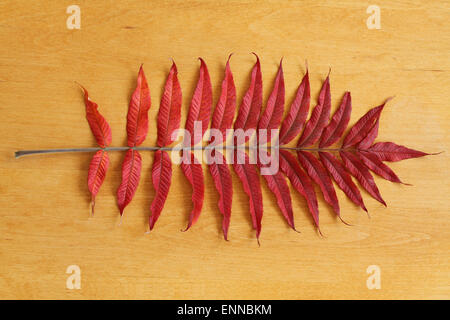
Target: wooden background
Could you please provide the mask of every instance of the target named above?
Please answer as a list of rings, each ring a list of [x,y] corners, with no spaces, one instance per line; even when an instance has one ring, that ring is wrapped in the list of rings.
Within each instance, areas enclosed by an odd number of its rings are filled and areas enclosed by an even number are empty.
[[[1,1],[0,6],[0,243],[0,298],[59,298],[225,299],[382,298],[450,298],[449,227],[449,135],[450,5],[448,1],[376,1],[381,9],[381,30],[368,30],[366,9],[371,1],[76,1],[81,9],[81,30],[68,30],[66,9],[73,1]],[[126,113],[139,66],[143,62],[150,86],[153,105],[149,113],[150,127],[144,147],[156,144],[156,118],[165,77],[174,58],[177,63],[183,92],[182,124],[198,77],[199,57],[203,57],[209,66],[216,103],[227,56],[234,51],[231,65],[235,78],[239,103],[247,87],[254,58],[251,51],[259,53],[262,63],[265,100],[269,94],[280,58],[284,57],[287,103],[291,102],[305,69],[305,58],[310,66],[313,103],[330,66],[333,110],[346,90],[351,90],[353,98],[352,123],[370,108],[395,95],[382,114],[378,141],[392,141],[428,152],[446,151],[437,156],[409,160],[391,165],[401,178],[414,186],[397,185],[375,178],[389,207],[385,208],[363,192],[363,196],[371,215],[371,220],[337,190],[344,218],[355,226],[349,227],[337,220],[320,195],[321,225],[326,237],[320,238],[314,228],[302,198],[292,190],[296,223],[302,234],[289,230],[263,180],[264,212],[261,248],[257,244],[250,224],[248,200],[233,172],[234,198],[229,242],[223,241],[216,193],[209,173],[205,171],[206,195],[201,219],[189,232],[183,233],[191,206],[191,190],[179,167],[174,167],[173,182],[166,205],[153,233],[146,235],[149,206],[154,195],[150,170],[153,157],[152,152],[143,152],[143,168],[139,188],[120,225],[115,195],[120,179],[120,168],[124,153],[111,152],[111,166],[98,197],[95,218],[89,218],[89,194],[86,181],[91,154],[68,154],[37,156],[14,159],[15,150],[67,147],[95,147],[95,142],[87,124],[82,96],[74,80],[86,86],[113,129],[113,146],[124,146],[126,139]],[[81,290],[66,290],[66,267],[77,264],[81,269]],[[378,265],[381,270],[381,290],[369,290],[366,285],[368,265]]]

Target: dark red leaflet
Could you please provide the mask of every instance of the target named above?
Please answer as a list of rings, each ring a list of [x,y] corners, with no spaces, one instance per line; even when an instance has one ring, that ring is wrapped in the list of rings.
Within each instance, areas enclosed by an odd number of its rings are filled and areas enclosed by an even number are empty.
[[[86,110],[86,118],[88,122],[92,132],[99,146],[103,148],[107,146],[111,143],[112,137],[111,133],[111,129],[109,125],[102,115],[98,112],[98,106],[95,102],[91,101],[89,97],[88,92],[85,88],[80,85],[80,86],[84,93],[84,99]]]
[[[335,156],[328,152],[319,152],[320,159],[323,165],[327,170],[341,189],[347,196],[350,200],[367,212],[366,208],[359,190],[352,180],[351,177],[340,162]]]
[[[297,91],[296,96],[291,106],[288,114],[283,121],[281,127],[280,132],[280,136],[279,141],[280,145],[287,144],[299,134],[303,128],[305,122],[308,114],[310,103],[310,87],[308,69]]]
[[[359,182],[368,192],[372,197],[384,205],[387,206],[385,202],[382,198],[373,178],[369,171],[359,159],[353,154],[349,152],[345,151],[341,151],[340,155],[344,165],[346,168]]]
[[[319,99],[318,104],[313,110],[310,118],[306,124],[305,128],[298,142],[297,147],[305,147],[309,146],[313,144],[319,139],[322,132],[329,120],[331,107],[331,100],[329,79],[329,75],[328,75],[322,86],[321,91],[319,95]]]
[[[357,149],[364,150],[368,149],[373,143],[375,140],[378,134],[379,124],[379,118],[378,118],[372,128],[368,133],[364,139],[358,144]]]
[[[109,165],[109,158],[107,152],[103,150],[98,150],[94,155],[90,163],[88,174],[88,187],[91,194],[91,205],[92,215],[94,215],[95,201],[96,196],[98,193],[100,188],[104,181]]]
[[[223,215],[222,228],[225,240],[228,240],[228,231],[230,222],[232,203],[233,191],[232,184],[232,180],[231,173],[226,162],[225,157],[221,153],[217,151],[212,151],[216,153],[212,156],[218,156],[222,157],[221,163],[216,163],[216,161],[209,161],[209,169],[217,190],[219,194],[219,199],[218,203],[219,209],[222,215]]]
[[[279,169],[271,174],[261,174],[266,181],[269,188],[272,192],[276,198],[278,206],[290,227],[295,230],[294,218],[293,213],[290,191],[284,176]],[[263,164],[258,160],[258,165],[260,168],[269,167],[274,160],[270,154],[266,152],[266,155],[265,155],[269,162],[267,164]]]
[[[234,81],[229,62],[231,55],[230,55],[226,64],[225,75],[222,84],[221,90],[221,94],[218,101],[213,115],[211,128],[219,129],[222,133],[223,137],[223,141],[226,141],[226,130],[230,128],[233,122],[236,106],[236,90]]]
[[[204,198],[204,179],[203,175],[202,166],[195,157],[194,154],[189,151],[184,151],[183,160],[181,164],[181,168],[185,176],[191,185],[193,190],[192,195],[193,208],[190,214],[189,219],[188,225],[185,230],[186,231],[195,224],[199,217],[201,212]]]
[[[245,132],[249,129],[256,129],[262,107],[262,79],[260,63],[258,56],[255,54],[257,60],[252,70],[250,87],[247,91],[244,96],[238,113],[237,118],[234,124],[234,129],[243,129]]]
[[[289,179],[292,185],[300,194],[304,196],[307,202],[309,210],[317,227],[319,228],[319,215],[318,204],[314,188],[311,181],[305,172],[301,168],[297,162],[295,158],[288,150],[279,149],[279,155],[280,167],[283,172]]]
[[[266,108],[264,111],[258,124],[258,129],[263,129],[267,130],[267,142],[272,141],[271,132],[272,129],[278,129],[284,112],[285,94],[285,88],[283,72],[282,65],[282,60],[281,60],[274,84],[273,89],[268,99]]]
[[[382,161],[388,161],[392,162],[399,161],[406,159],[415,158],[430,155],[429,153],[426,153],[412,149],[390,142],[379,142],[370,147],[368,151],[374,154]]]
[[[245,192],[249,196],[250,211],[252,219],[252,223],[253,227],[256,231],[256,235],[259,243],[259,238],[261,230],[261,222],[263,214],[263,210],[262,195],[259,175],[255,165],[254,164],[250,164],[250,160],[248,156],[245,152],[240,150],[236,150],[234,156],[233,167],[237,175],[241,181]],[[238,158],[243,159],[243,161],[237,161]]]
[[[129,106],[127,117],[127,124],[126,129],[128,138],[127,142],[129,147],[139,146],[145,140],[148,130],[148,112],[151,106],[151,102],[150,93],[146,78],[141,64],[141,66],[138,75],[136,88],[132,95]]]
[[[122,180],[117,192],[117,198],[118,206],[120,211],[120,215],[122,215],[125,207],[130,203],[135,193],[138,186],[141,171],[142,163],[142,158],[137,150],[129,149],[126,153],[125,158],[122,165]]]
[[[353,146],[357,144],[364,139],[372,128],[375,123],[379,118],[382,111],[385,105],[391,98],[388,98],[384,103],[377,107],[371,109],[356,122],[350,130],[344,139],[342,146],[342,148],[348,148]]]
[[[325,148],[330,146],[336,142],[342,137],[343,133],[347,127],[348,123],[350,119],[352,109],[351,98],[350,92],[345,92],[341,102],[340,106],[333,116],[330,122],[323,132],[322,137],[320,141],[319,148]]]
[[[203,59],[199,58],[201,63],[197,85],[192,98],[185,126],[185,129],[191,134],[191,145],[194,145],[200,142],[209,125],[212,102],[212,91],[210,78],[207,67]],[[194,137],[194,124],[197,121],[202,123],[201,137],[199,131]]]
[[[157,121],[158,132],[157,145],[160,147],[164,147],[170,144],[175,140],[172,137],[172,133],[180,127],[181,112],[182,94],[180,84],[177,75],[177,68],[174,61],[167,77],[159,109]]]
[[[367,152],[357,152],[358,155],[363,164],[375,173],[380,176],[389,181],[399,183],[403,183],[394,172],[386,165],[374,154]]]
[[[152,179],[153,185],[155,189],[155,196],[152,202],[150,209],[151,213],[149,219],[149,226],[150,230],[152,230],[161,213],[168,195],[169,190],[171,183],[172,169],[172,165],[171,160],[169,155],[166,151],[156,150],[154,160],[152,168]]]
[[[327,172],[316,157],[309,152],[301,151],[297,151],[298,159],[303,168],[305,169],[311,179],[316,182],[319,186],[324,196],[325,201],[329,203],[337,215],[340,216],[340,211],[339,204],[334,187],[330,178]]]

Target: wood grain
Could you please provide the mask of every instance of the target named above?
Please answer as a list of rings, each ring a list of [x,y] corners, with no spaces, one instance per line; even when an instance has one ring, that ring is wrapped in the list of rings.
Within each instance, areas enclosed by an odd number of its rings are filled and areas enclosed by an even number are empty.
[[[22,1],[0,2],[0,137],[0,298],[39,299],[45,298],[232,299],[262,298],[275,299],[332,298],[381,299],[450,298],[449,221],[449,164],[450,10],[448,1],[380,1],[382,30],[369,30],[366,25],[368,3],[361,1],[78,1],[81,11],[81,30],[66,29],[68,1]],[[150,127],[144,146],[156,145],[156,118],[165,77],[174,58],[178,66],[183,95],[182,124],[185,118],[198,74],[198,57],[203,57],[209,66],[216,103],[227,55],[234,52],[231,62],[240,101],[246,89],[254,60],[251,51],[259,53],[262,63],[265,100],[270,92],[280,58],[284,57],[287,102],[291,103],[308,61],[314,102],[330,66],[333,110],[346,90],[352,91],[353,109],[351,124],[370,108],[395,95],[382,114],[378,141],[392,141],[429,152],[446,151],[439,155],[391,164],[401,179],[415,186],[401,186],[376,178],[388,207],[384,207],[363,193],[371,219],[338,192],[344,219],[355,225],[349,228],[337,220],[320,195],[319,200],[323,238],[318,237],[301,197],[292,190],[296,223],[302,234],[289,229],[263,181],[264,214],[260,248],[257,244],[250,223],[248,201],[237,178],[233,173],[234,196],[229,242],[223,241],[217,194],[207,170],[204,210],[198,223],[188,232],[179,232],[186,224],[191,205],[189,186],[179,167],[174,167],[173,182],[166,205],[154,232],[146,236],[149,207],[154,194],[151,182],[152,152],[143,152],[143,174],[135,198],[126,210],[120,227],[115,194],[120,181],[121,152],[111,153],[111,167],[97,200],[95,218],[89,218],[89,196],[86,179],[91,154],[60,154],[14,159],[15,150],[67,147],[93,147],[95,143],[85,118],[82,96],[74,80],[84,84],[112,128],[114,146],[126,145],[126,113],[139,66],[143,62],[150,87],[153,105],[149,113]],[[66,268],[70,265],[81,266],[81,290],[66,290]],[[381,270],[381,290],[369,290],[366,285],[368,265],[378,265]]]

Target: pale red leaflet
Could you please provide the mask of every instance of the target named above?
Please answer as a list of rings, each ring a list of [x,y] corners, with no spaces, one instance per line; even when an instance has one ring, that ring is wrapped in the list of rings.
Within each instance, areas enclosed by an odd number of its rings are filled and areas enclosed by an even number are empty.
[[[319,139],[322,132],[329,120],[331,107],[331,97],[330,90],[329,75],[328,75],[322,86],[321,90],[319,95],[318,104],[313,110],[310,118],[306,124],[305,128],[298,142],[297,147],[305,147],[309,146],[313,144]]]
[[[230,61],[231,55],[230,55],[226,64],[225,75],[222,84],[221,90],[221,94],[218,101],[213,115],[211,127],[217,129],[221,131],[223,136],[224,143],[226,139],[226,130],[230,128],[233,122],[236,106],[236,90],[234,81],[230,66]]]
[[[164,147],[171,144],[174,140],[172,138],[172,134],[180,125],[181,114],[182,94],[180,84],[177,75],[177,68],[174,61],[167,77],[161,101],[157,119],[158,133],[157,145],[160,147]]]
[[[319,144],[319,148],[325,148],[331,146],[341,138],[349,122],[352,109],[351,98],[350,92],[346,92],[343,97],[340,106],[333,116],[329,124],[324,130]]]
[[[353,146],[357,144],[365,138],[371,130],[379,118],[382,111],[385,105],[391,98],[388,98],[384,103],[377,107],[371,109],[356,122],[350,130],[344,139],[342,146],[342,148],[348,148]]]
[[[367,152],[359,152],[358,155],[360,159],[365,165],[367,167],[372,171],[378,175],[389,181],[398,183],[402,183],[402,182],[395,173],[374,154]]]
[[[201,212],[204,198],[204,179],[201,165],[195,157],[194,154],[188,151],[183,152],[183,157],[187,157],[190,159],[183,160],[181,164],[181,168],[185,176],[191,185],[193,190],[192,196],[193,208],[190,214],[188,224],[185,230],[186,231],[193,225],[195,224],[199,217]]]
[[[263,113],[259,121],[258,125],[258,129],[263,129],[267,130],[267,140],[268,142],[272,140],[271,133],[270,129],[278,129],[279,125],[280,125],[284,110],[285,96],[285,88],[283,72],[282,63],[281,59],[272,92],[269,97],[267,103],[266,108]]]
[[[319,228],[319,215],[318,204],[314,188],[311,181],[307,175],[299,165],[297,161],[293,155],[289,151],[281,149],[279,154],[280,168],[290,181],[293,187],[301,194],[305,197],[308,205],[309,210],[317,227]]]
[[[308,70],[307,70],[297,91],[296,96],[291,106],[288,114],[283,121],[281,126],[280,133],[279,144],[281,145],[289,143],[293,139],[300,133],[303,128],[308,114],[310,103],[310,87]]]
[[[120,212],[120,215],[122,215],[125,208],[131,201],[135,193],[138,186],[141,171],[142,163],[142,158],[137,150],[129,149],[126,153],[125,158],[122,165],[122,180],[117,192],[117,201]]]
[[[238,177],[242,183],[245,193],[248,195],[253,228],[256,230],[256,235],[259,244],[259,240],[261,229],[261,224],[263,213],[262,195],[259,175],[256,166],[252,164],[250,164],[250,160],[247,154],[243,151],[236,149],[235,152],[235,158],[233,162],[233,167]],[[245,160],[240,163],[237,162],[238,157],[239,157]]]
[[[195,145],[201,141],[203,136],[209,125],[212,102],[212,91],[209,73],[206,65],[203,59],[199,58],[201,62],[198,81],[191,102],[185,126],[185,129],[191,134],[191,145]],[[194,137],[194,122],[198,121],[201,122],[202,126],[201,136],[197,133]]]
[[[169,155],[166,151],[156,150],[152,170],[152,182],[155,189],[155,196],[153,200],[150,208],[151,214],[149,218],[149,229],[152,230],[161,213],[168,195],[169,190],[171,183],[172,169],[172,165],[171,160]]]
[[[98,111],[98,106],[95,102],[91,101],[89,97],[88,92],[85,88],[80,85],[84,93],[84,99],[86,110],[86,118],[88,122],[92,132],[99,146],[103,148],[107,146],[111,143],[112,137],[111,133],[111,129],[109,125],[104,118]]]
[[[429,153],[426,153],[412,149],[390,142],[379,142],[370,147],[368,151],[376,155],[382,161],[388,161],[392,162],[399,161],[406,159],[415,158],[430,155]]]
[[[297,153],[299,162],[306,171],[311,179],[318,184],[324,196],[324,198],[331,206],[336,214],[340,217],[340,209],[338,201],[333,184],[327,172],[318,159],[312,155],[312,153],[304,151],[298,151]]]
[[[231,173],[225,158],[220,152],[214,150],[212,156],[218,156],[222,157],[222,163],[217,163],[214,161],[209,161],[210,163],[208,167],[214,182],[216,188],[219,194],[219,198],[218,205],[220,211],[223,216],[222,227],[224,238],[226,240],[228,240],[228,231],[230,222],[231,214],[232,203],[233,193],[232,180]]]
[[[381,195],[378,189],[372,176],[366,166],[353,154],[349,152],[345,151],[341,151],[340,155],[344,165],[349,171],[359,182],[368,192],[372,197],[381,203],[386,206],[386,204]]]
[[[275,197],[277,201],[278,206],[280,209],[289,226],[293,229],[296,230],[295,226],[291,199],[290,192],[288,185],[284,176],[280,170],[272,174],[268,175],[262,175],[266,181],[269,189],[271,190]],[[262,164],[259,160],[257,165],[261,168],[265,167],[269,167],[272,161],[274,161],[272,156],[266,152],[265,156],[268,160],[268,164]]]
[[[250,86],[245,94],[243,99],[238,113],[237,118],[234,124],[234,129],[243,129],[245,132],[249,129],[256,129],[262,107],[262,79],[260,61],[257,55],[255,54],[257,60],[252,70]]]
[[[344,167],[340,162],[335,156],[328,152],[319,152],[320,159],[323,165],[336,182],[337,184],[350,200],[367,212],[366,208],[359,190],[352,180],[350,174],[346,171]]]
[[[138,75],[136,88],[131,98],[128,111],[127,120],[127,125],[128,147],[134,147],[140,145],[145,140],[148,130],[148,114],[151,104],[150,92],[142,66],[141,65]]]
[[[98,193],[101,186],[105,178],[109,165],[109,158],[107,153],[103,150],[98,150],[94,155],[92,159],[89,167],[88,178],[88,187],[91,194],[91,199],[92,215],[94,214],[95,202],[95,198]]]

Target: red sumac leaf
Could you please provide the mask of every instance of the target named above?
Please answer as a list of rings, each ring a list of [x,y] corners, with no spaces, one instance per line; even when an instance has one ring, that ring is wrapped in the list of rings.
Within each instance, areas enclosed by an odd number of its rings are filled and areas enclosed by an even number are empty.
[[[154,160],[152,168],[152,179],[153,185],[155,189],[155,196],[153,200],[150,208],[151,214],[149,218],[149,226],[150,230],[152,230],[161,213],[168,195],[169,190],[171,183],[172,169],[172,165],[171,160],[169,155],[166,151],[156,150]]]
[[[349,152],[345,151],[341,151],[340,155],[344,165],[347,169],[359,182],[368,192],[372,197],[384,205],[387,206],[385,202],[382,198],[373,178],[366,166],[353,154]]]
[[[298,135],[303,128],[306,119],[308,114],[310,103],[310,87],[308,69],[297,91],[296,96],[291,106],[288,114],[283,121],[280,131],[280,136],[279,141],[280,145],[289,143],[293,139]]]
[[[398,183],[402,183],[402,182],[394,172],[386,165],[374,154],[367,152],[358,152],[358,155],[360,159],[365,165],[367,167],[375,173],[380,176],[387,180]]]
[[[376,107],[371,109],[365,114],[355,123],[346,136],[343,141],[342,148],[348,148],[357,144],[364,139],[371,130],[373,126],[379,118],[382,111],[385,105],[392,98],[388,98],[384,103]]]
[[[327,172],[318,159],[313,155],[309,152],[303,151],[297,151],[298,159],[303,168],[305,169],[311,179],[316,182],[319,186],[324,196],[325,201],[330,204],[336,214],[340,217],[340,211],[339,204],[334,187],[330,178]]]
[[[245,131],[249,129],[256,129],[258,122],[262,106],[262,79],[260,62],[258,57],[255,53],[257,60],[252,70],[250,87],[245,94],[238,112],[237,118],[234,124],[234,129],[242,129]]]
[[[242,183],[245,192],[249,198],[250,211],[252,219],[252,223],[253,227],[256,231],[256,235],[259,243],[259,238],[261,230],[261,222],[263,214],[262,194],[259,175],[255,165],[254,164],[250,164],[250,160],[248,156],[245,152],[240,150],[235,150],[235,158],[233,162],[233,167],[238,177]],[[243,163],[238,163],[237,158],[244,159]]]
[[[331,99],[329,79],[329,75],[328,75],[322,86],[321,91],[319,95],[319,99],[318,104],[313,110],[310,118],[306,124],[305,129],[302,134],[296,147],[305,147],[309,146],[313,144],[319,139],[322,132],[324,128],[327,124],[329,120],[331,107]]]
[[[323,132],[320,142],[319,147],[324,148],[330,146],[340,139],[343,133],[347,127],[350,117],[352,109],[351,98],[350,92],[346,92],[343,97],[340,106],[333,116],[330,122]]]
[[[186,231],[195,224],[199,217],[201,212],[204,198],[204,179],[203,175],[202,166],[195,157],[194,154],[188,151],[183,151],[183,160],[181,164],[181,168],[185,176],[191,185],[193,190],[192,195],[193,208],[190,214],[188,224],[185,230]]]
[[[148,130],[148,111],[151,105],[151,101],[149,88],[147,82],[142,66],[141,65],[138,75],[136,88],[132,95],[129,106],[127,117],[127,127],[126,125],[128,140],[127,142],[129,147],[134,147],[140,145],[145,140]]]
[[[318,229],[319,227],[319,215],[318,204],[314,188],[311,181],[305,172],[301,168],[292,154],[286,150],[280,149],[279,154],[280,167],[283,172],[288,178],[295,189],[306,199],[308,206],[310,212]]]
[[[412,149],[390,142],[380,142],[375,144],[369,148],[368,152],[375,154],[381,161],[388,161],[392,162],[399,161],[406,159],[415,158],[430,155],[429,153],[426,153]]]
[[[102,115],[98,112],[98,106],[95,102],[91,101],[89,97],[88,92],[85,88],[80,85],[80,86],[84,93],[84,98],[86,110],[86,118],[88,122],[92,132],[98,144],[102,148],[108,146],[111,142],[112,137],[111,133],[111,129],[109,125]]]
[[[167,77],[158,114],[157,122],[158,132],[157,145],[160,147],[164,147],[170,144],[174,141],[172,138],[172,133],[180,127],[181,112],[182,94],[177,75],[177,68],[174,61]]]
[[[231,173],[226,162],[226,158],[219,152],[214,150],[215,153],[211,156],[217,157],[218,156],[222,157],[221,163],[217,163],[214,161],[209,161],[209,170],[213,179],[216,188],[219,194],[219,199],[218,204],[220,212],[223,216],[222,227],[223,233],[225,240],[228,240],[228,231],[230,222],[232,203],[233,191],[232,184],[232,180]]]
[[[194,145],[200,142],[209,125],[212,102],[212,91],[210,77],[206,64],[203,59],[199,58],[201,62],[198,81],[191,102],[185,126],[186,130],[191,134],[191,145]],[[198,131],[194,136],[194,123],[197,121],[201,122],[202,127],[201,136]]]
[[[236,90],[234,81],[229,62],[231,54],[226,64],[225,75],[222,84],[221,90],[221,94],[218,101],[213,115],[211,128],[219,129],[222,133],[224,142],[226,139],[226,130],[230,128],[232,124],[235,112],[236,106]]]
[[[362,150],[366,150],[367,149],[372,145],[376,138],[378,134],[379,124],[379,118],[378,118],[372,128],[368,133],[364,139],[358,144],[357,148]]]
[[[107,152],[103,150],[98,150],[94,155],[90,163],[88,174],[88,187],[91,194],[92,202],[91,200],[92,215],[94,214],[95,202],[95,198],[98,193],[101,186],[105,178],[109,165],[109,158]]]
[[[367,212],[367,210],[365,206],[359,190],[352,180],[351,177],[340,162],[335,156],[330,153],[326,152],[319,152],[320,159],[323,165],[327,170],[336,182],[341,189],[346,195],[350,200]]]
[[[135,193],[138,186],[141,172],[142,162],[142,158],[137,150],[129,149],[126,153],[125,158],[122,164],[122,180],[117,192],[117,198],[118,206],[120,211],[120,215],[123,215],[124,208],[130,203]]]
[[[284,110],[285,94],[285,88],[283,72],[282,63],[281,59],[273,88],[273,90],[268,99],[266,108],[263,113],[260,120],[259,119],[258,129],[263,129],[267,130],[267,142],[271,141],[271,129],[277,129],[280,125]]]

